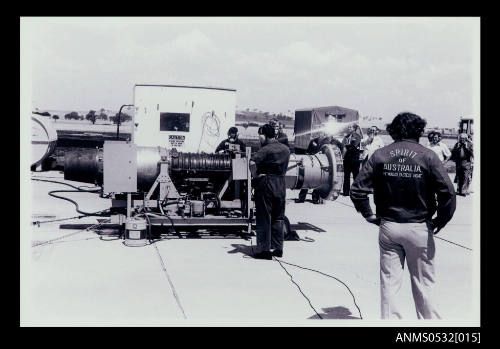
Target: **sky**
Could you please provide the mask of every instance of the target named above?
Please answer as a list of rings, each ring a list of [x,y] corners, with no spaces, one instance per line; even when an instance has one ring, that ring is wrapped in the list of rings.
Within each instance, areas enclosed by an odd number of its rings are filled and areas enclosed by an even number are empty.
[[[480,18],[431,18],[329,17],[255,18],[251,17],[221,18],[214,17],[110,18],[82,18],[30,17],[21,19],[21,77],[29,82],[32,106],[41,110],[97,110],[101,108],[117,110],[124,104],[133,104],[133,84],[170,84],[235,88],[237,92],[237,109],[256,108],[264,111],[285,113],[303,108],[337,105],[358,110],[361,116],[382,117],[387,123],[400,111],[411,111],[425,118],[429,126],[456,127],[460,116],[479,116]]]

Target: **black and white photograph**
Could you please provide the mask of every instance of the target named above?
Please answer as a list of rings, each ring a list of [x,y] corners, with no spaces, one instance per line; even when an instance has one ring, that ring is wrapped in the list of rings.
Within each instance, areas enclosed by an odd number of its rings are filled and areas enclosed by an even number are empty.
[[[20,327],[234,327],[478,327],[481,323],[480,137],[481,117],[481,17],[465,17],[57,17],[20,17],[20,120],[21,136]]]

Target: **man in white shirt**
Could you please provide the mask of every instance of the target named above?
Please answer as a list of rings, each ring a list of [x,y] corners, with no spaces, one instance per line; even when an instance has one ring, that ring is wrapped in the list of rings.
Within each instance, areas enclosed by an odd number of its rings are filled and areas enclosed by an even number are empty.
[[[443,164],[447,162],[450,158],[451,157],[451,153],[448,147],[448,146],[441,142],[441,134],[438,132],[434,132],[434,134],[430,140],[430,142],[428,146],[428,148],[434,151],[438,156],[440,160]]]
[[[364,165],[375,151],[380,148],[384,147],[385,145],[382,139],[378,135],[379,129],[375,126],[371,126],[367,131],[367,136],[361,141],[361,145],[364,150],[362,155],[363,159],[362,165]]]

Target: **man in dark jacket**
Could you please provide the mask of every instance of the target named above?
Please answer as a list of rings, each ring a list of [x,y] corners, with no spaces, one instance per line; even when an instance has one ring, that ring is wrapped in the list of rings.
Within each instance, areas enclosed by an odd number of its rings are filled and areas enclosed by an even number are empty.
[[[218,152],[224,151],[226,152],[230,150],[230,146],[233,145],[238,145],[240,149],[239,150],[239,151],[244,153],[246,151],[246,147],[245,143],[238,138],[238,128],[233,126],[228,131],[228,138],[222,141],[217,147],[215,151],[215,153],[220,153]]]
[[[259,128],[259,140],[261,144],[261,149],[252,155],[250,164],[254,179],[253,182],[256,214],[257,248],[258,252],[253,256],[258,259],[266,259],[271,260],[273,256],[282,257],[283,253],[283,228],[285,213],[285,202],[286,194],[285,175],[287,170],[290,154],[288,147],[282,144],[275,139],[275,131],[273,127],[267,124]]]
[[[359,173],[362,157],[361,159],[362,151],[360,145],[362,137],[358,129],[360,127],[356,124],[354,124],[349,126],[349,132],[344,138],[342,143],[343,145],[343,163],[344,171],[343,194],[345,196],[349,196],[350,184],[351,172],[354,180]]]
[[[291,147],[289,145],[287,134],[283,132],[283,128],[280,122],[276,119],[273,119],[269,121],[269,125],[271,125],[275,130],[275,138],[281,143],[287,146],[287,147]]]
[[[395,300],[402,283],[405,257],[410,272],[413,295],[418,318],[441,318],[433,304],[431,292],[435,282],[434,261],[435,248],[433,235],[440,231],[453,216],[456,206],[456,199],[453,185],[444,167],[436,154],[431,150],[417,143],[427,122],[413,113],[401,113],[387,126],[387,130],[395,142],[375,151],[363,168],[351,187],[351,198],[356,208],[368,222],[379,225],[381,300],[382,318],[402,318]],[[373,214],[369,202],[368,195],[373,188],[376,215]],[[436,218],[432,218],[437,211]]]
[[[473,162],[473,146],[472,141],[470,141],[466,133],[461,133],[459,136],[459,141],[455,145],[451,152],[451,159],[455,162],[456,166],[457,188],[457,195],[464,196],[469,195],[469,186],[472,178]]]
[[[246,149],[245,143],[238,138],[238,128],[233,126],[228,131],[228,138],[222,141],[216,148],[215,153],[223,152],[230,154],[232,158],[236,157],[238,152],[245,153]],[[223,196],[222,200],[233,200],[238,199],[241,197],[245,197],[246,189],[246,183],[244,182],[240,183],[240,181],[232,181]],[[242,199],[242,211],[245,211],[246,201]]]

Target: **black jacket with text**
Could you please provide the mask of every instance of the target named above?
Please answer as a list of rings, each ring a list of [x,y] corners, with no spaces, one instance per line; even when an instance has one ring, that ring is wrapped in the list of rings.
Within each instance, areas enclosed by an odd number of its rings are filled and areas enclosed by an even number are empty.
[[[376,215],[385,220],[402,223],[415,223],[430,220],[437,210],[437,216],[433,221],[434,225],[443,228],[453,215],[456,207],[456,198],[453,185],[444,167],[435,153],[413,140],[401,140],[375,151],[361,171],[351,187],[351,199],[357,209],[365,218],[373,214],[369,203],[368,194],[373,190]]]

